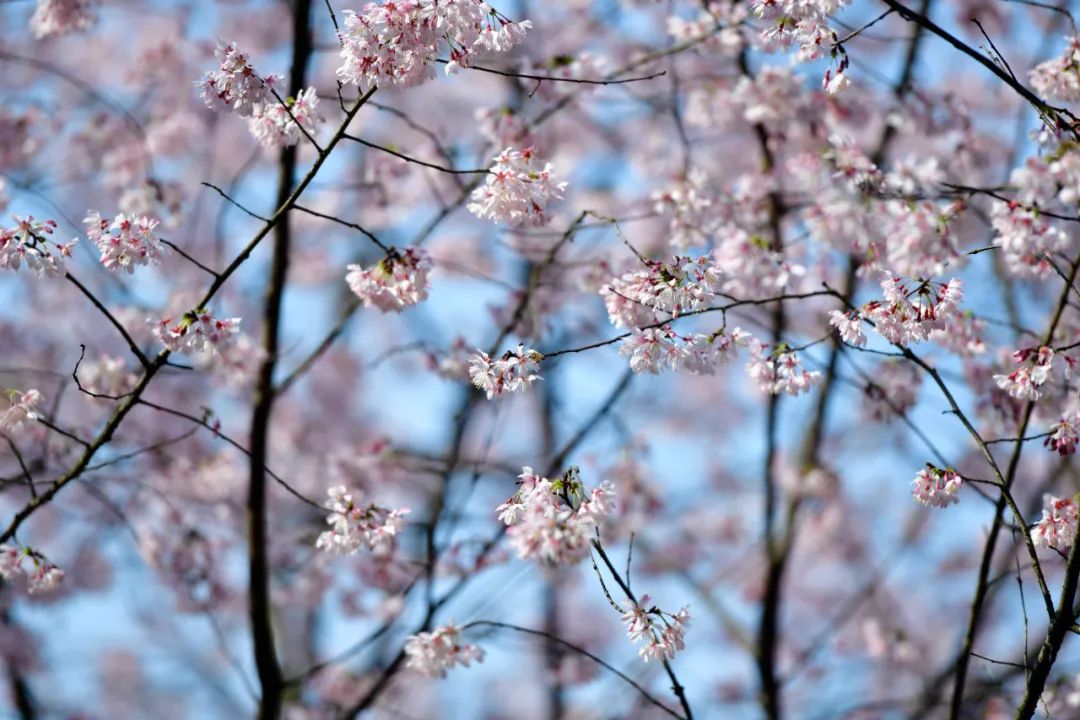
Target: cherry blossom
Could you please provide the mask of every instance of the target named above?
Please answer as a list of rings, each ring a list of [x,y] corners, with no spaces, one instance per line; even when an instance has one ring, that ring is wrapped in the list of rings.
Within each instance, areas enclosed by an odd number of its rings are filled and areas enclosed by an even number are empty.
[[[909,283],[886,272],[882,275],[881,285],[885,302],[875,300],[867,303],[856,311],[844,315],[832,314],[830,323],[839,328],[853,344],[860,345],[861,331],[857,319],[872,321],[874,330],[888,341],[900,345],[907,345],[939,337],[949,330],[959,314],[959,304],[963,297],[963,282],[955,278],[943,283],[924,280]]]
[[[201,80],[196,83],[207,106],[212,109],[222,111],[233,111],[243,117],[251,117],[264,106],[277,103],[271,91],[284,79],[279,75],[260,76],[249,62],[247,55],[240,50],[236,43],[219,43],[215,55],[220,62],[219,70],[207,72]]]
[[[691,617],[687,607],[683,607],[675,614],[667,613],[652,605],[649,595],[644,595],[635,603],[631,602],[621,618],[626,625],[628,638],[635,644],[644,641],[639,650],[639,656],[646,662],[653,660],[672,660],[677,653],[685,648],[685,631],[690,622]]]
[[[1041,387],[1050,379],[1055,353],[1052,348],[1044,346],[1023,348],[1013,353],[1012,358],[1018,367],[1007,374],[994,375],[993,379],[999,388],[1005,391],[1012,397],[1033,402],[1038,401],[1042,395]]]
[[[553,201],[562,199],[567,186],[566,181],[559,181],[550,162],[541,165],[532,147],[519,151],[509,146],[496,157],[484,184],[473,191],[468,208],[475,216],[494,222],[521,225],[543,226],[549,222],[548,207]]]
[[[56,589],[65,577],[65,572],[49,561],[40,553],[28,547],[20,548],[4,543],[0,548],[0,577],[7,582],[24,576],[27,583],[27,592],[32,595],[51,592]]]
[[[469,356],[469,375],[475,388],[485,392],[488,400],[506,393],[523,392],[535,381],[542,379],[538,372],[543,355],[534,349],[525,349],[524,345],[519,345],[516,351],[507,351],[500,357],[494,360],[481,350]]]
[[[103,266],[111,270],[124,270],[132,274],[136,266],[159,265],[168,251],[166,247],[156,235],[155,230],[159,222],[144,216],[136,218],[120,213],[111,222],[102,218],[98,212],[90,211],[84,220],[88,239],[99,249]]]
[[[773,395],[783,393],[793,396],[809,392],[812,387],[820,381],[822,374],[818,371],[808,371],[803,368],[798,354],[783,344],[776,346],[772,351],[768,351],[768,346],[754,339],[749,344],[752,359],[747,365],[748,374],[762,392]]]
[[[267,151],[275,151],[287,146],[296,145],[304,135],[314,137],[318,128],[325,120],[318,112],[319,99],[315,87],[309,87],[298,94],[296,98],[286,98],[284,104],[275,101],[256,105],[248,121],[251,133]]]
[[[445,678],[448,670],[458,666],[468,667],[474,662],[479,663],[483,661],[485,654],[484,650],[477,645],[461,642],[460,629],[452,623],[438,628],[430,632],[422,632],[407,638],[404,647],[407,667],[425,676],[435,678]]]
[[[35,220],[33,216],[13,216],[16,224],[13,228],[0,227],[0,268],[18,271],[23,262],[40,277],[56,277],[64,272],[64,259],[70,257],[73,246],[77,243],[77,238],[66,244],[55,243],[50,238],[57,226],[56,221],[48,220],[43,222]]]
[[[346,280],[350,288],[366,307],[376,306],[383,312],[399,312],[426,299],[428,295],[428,273],[433,265],[430,254],[422,248],[410,247],[400,251],[393,249],[377,264],[367,269],[355,264],[349,265]]]
[[[93,10],[96,0],[38,0],[35,9],[30,19],[30,28],[36,38],[41,39],[63,35],[71,32],[84,30],[92,26],[95,21]]]
[[[712,333],[694,333],[683,337],[668,327],[641,329],[633,328],[630,335],[620,344],[620,354],[629,358],[631,369],[637,373],[647,372],[655,375],[662,370],[679,370],[701,375],[714,375],[719,368],[732,360],[740,348],[750,347],[752,337],[738,327],[729,331],[722,329]]]
[[[1041,63],[1031,70],[1029,78],[1036,91],[1051,98],[1068,102],[1080,101],[1080,35],[1068,37],[1065,49],[1059,56]]]
[[[866,343],[866,338],[862,331],[862,321],[861,314],[857,311],[851,311],[847,312],[835,310],[829,313],[829,324],[837,329],[843,341],[856,347],[863,347]]]
[[[1076,452],[1077,446],[1080,441],[1080,410],[1074,410],[1061,415],[1060,420],[1050,428],[1051,432],[1050,436],[1044,441],[1044,445],[1064,458]]]
[[[410,512],[407,508],[391,510],[372,504],[360,506],[345,486],[335,486],[328,489],[329,500],[325,503],[330,512],[326,520],[332,528],[320,534],[316,542],[317,548],[340,554],[352,555],[362,549],[381,551],[388,549],[404,525],[404,516]]]
[[[1069,249],[1073,244],[1068,234],[1061,228],[1056,220],[1040,212],[1040,208],[1049,208],[1057,198],[1067,205],[1076,203],[1074,192],[1066,189],[1075,186],[1080,176],[1073,162],[1064,158],[1050,163],[1041,158],[1029,158],[1023,166],[1012,169],[1009,182],[1016,187],[1016,198],[1008,202],[996,202],[990,209],[991,222],[997,234],[997,243],[1003,248],[1006,266],[1012,275],[1028,278],[1043,278],[1053,271],[1047,258]]]
[[[645,268],[627,273],[605,285],[600,291],[612,322],[617,327],[639,327],[657,322],[660,313],[670,314],[673,318],[696,309],[710,301],[721,283],[721,272],[705,255],[695,258],[676,256],[665,262],[645,260]]]
[[[37,410],[43,400],[42,394],[36,389],[30,389],[24,392],[13,390],[7,390],[7,396],[8,406],[0,416],[0,430],[14,431],[23,426],[25,422],[36,420],[41,417]]]
[[[449,45],[450,59],[446,72],[450,75],[455,67],[468,66],[472,53],[505,52],[521,42],[532,25],[529,21],[511,22],[482,0],[418,0],[407,2],[367,3],[360,14],[346,9],[340,35],[342,64],[336,72],[342,81],[367,89],[376,85],[410,87],[435,77],[432,65],[436,59],[441,39]]]
[[[930,507],[944,508],[959,502],[958,493],[963,483],[962,477],[951,468],[941,469],[927,463],[925,468],[919,471],[912,483],[912,494],[915,500]]]
[[[1044,507],[1042,513],[1042,518],[1031,531],[1031,539],[1037,547],[1045,547],[1067,552],[1076,541],[1078,522],[1080,515],[1076,501],[1072,498],[1062,498],[1047,494],[1044,498]]]
[[[166,317],[155,321],[151,320],[153,334],[169,351],[186,353],[219,352],[234,339],[239,330],[240,318],[219,319],[204,308],[184,314],[181,318]]]
[[[581,482],[578,469],[572,467],[558,479],[552,480],[539,476],[529,467],[525,467],[519,477],[519,487],[512,497],[496,509],[499,520],[508,526],[507,535],[520,558],[534,560],[547,564],[574,564],[588,554],[590,541],[599,521],[613,512],[615,492],[612,483],[605,481],[588,493]]]

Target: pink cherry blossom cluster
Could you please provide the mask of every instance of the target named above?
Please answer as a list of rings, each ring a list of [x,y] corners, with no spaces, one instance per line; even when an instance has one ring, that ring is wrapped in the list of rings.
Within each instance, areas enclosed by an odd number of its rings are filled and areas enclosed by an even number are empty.
[[[512,497],[496,508],[499,520],[508,526],[507,534],[521,559],[529,559],[548,564],[574,564],[588,554],[591,540],[600,519],[615,511],[615,490],[611,482],[605,481],[588,493],[580,479],[578,468],[572,467],[559,478],[552,480],[539,476],[529,467],[524,467],[519,477],[519,487]]]
[[[15,215],[15,227],[8,228],[0,227],[0,269],[8,269],[17,272],[23,263],[40,277],[56,277],[64,272],[64,259],[70,257],[73,246],[77,243],[77,238],[66,244],[57,243],[49,238],[58,226],[54,220],[38,221],[32,216],[23,217]]]
[[[927,464],[925,468],[919,471],[912,482],[912,493],[915,500],[930,507],[945,508],[952,504],[959,502],[958,493],[963,483],[962,477],[951,468],[941,469],[931,464]]]
[[[120,213],[111,221],[102,218],[98,211],[89,211],[83,221],[86,228],[87,237],[99,250],[102,265],[110,270],[124,270],[131,274],[136,266],[158,265],[167,253],[167,248],[155,234],[159,221],[144,216],[136,218]]]
[[[768,346],[757,340],[752,340],[749,345],[752,358],[747,365],[748,375],[757,385],[760,391],[774,395],[782,393],[794,396],[809,392],[811,388],[821,380],[820,371],[808,371],[803,368],[798,353],[782,343],[768,352]]]
[[[474,386],[485,392],[488,400],[506,393],[523,392],[535,381],[542,379],[538,372],[543,355],[534,349],[525,349],[524,345],[519,345],[516,351],[507,351],[500,357],[494,360],[485,352],[478,350],[468,358],[469,367],[468,372]]]
[[[646,662],[653,660],[670,660],[680,651],[685,648],[685,630],[690,623],[691,617],[687,607],[683,607],[675,614],[667,613],[654,606],[650,606],[650,597],[646,594],[636,603],[631,602],[621,618],[627,627],[627,635],[634,644],[644,641],[638,652],[640,657]]]
[[[848,312],[831,311],[829,324],[836,327],[845,342],[861,348],[867,340],[861,329],[863,321],[870,321],[877,332],[889,342],[904,346],[942,336],[959,319],[959,304],[963,296],[963,285],[961,280],[955,278],[943,283],[923,280],[907,283],[885,271],[881,284],[885,302],[874,300],[865,304],[862,308]]]
[[[817,42],[806,42],[805,37],[818,37],[813,29],[823,26],[828,17],[847,4],[847,0],[752,0],[752,11],[758,17],[776,23],[763,30],[762,37],[775,49],[786,49],[797,40],[801,41],[797,59],[804,62],[819,57],[825,49]],[[826,26],[824,32],[831,34]]]
[[[435,678],[445,678],[448,670],[458,666],[469,667],[472,662],[481,663],[486,653],[477,645],[461,642],[460,629],[452,624],[436,628],[431,632],[422,632],[407,638],[404,647],[407,667],[425,676]]]
[[[1076,541],[1078,524],[1080,520],[1080,510],[1074,498],[1062,498],[1046,494],[1044,498],[1044,506],[1041,519],[1031,531],[1031,539],[1037,547],[1045,547],[1067,552]]]
[[[399,312],[426,299],[429,285],[428,274],[432,266],[431,256],[425,249],[417,247],[407,247],[402,252],[392,248],[380,262],[367,269],[355,264],[347,265],[346,281],[352,291],[366,307],[376,306],[383,312]]]
[[[383,3],[367,3],[360,14],[346,9],[340,35],[342,64],[336,72],[342,81],[364,88],[378,86],[414,86],[434,77],[432,65],[436,60],[441,39],[449,45],[450,59],[446,73],[469,64],[471,55],[487,51],[504,52],[521,43],[532,22],[512,22],[482,0],[390,0]]]
[[[29,22],[30,30],[37,39],[59,36],[70,32],[84,30],[90,27],[95,21],[93,10],[96,0],[37,0],[37,4]]]
[[[617,327],[639,328],[656,323],[661,317],[656,313],[667,313],[673,318],[696,309],[712,300],[721,283],[721,272],[707,255],[694,258],[684,256],[676,256],[665,262],[644,259],[645,268],[629,272],[611,281],[600,290],[612,323]]]
[[[548,207],[553,201],[562,199],[568,183],[559,180],[550,163],[546,163],[541,167],[534,149],[530,147],[520,151],[508,146],[496,157],[483,185],[474,190],[468,208],[477,217],[498,223],[518,225],[544,226],[549,220]]]
[[[1031,70],[1029,77],[1034,88],[1043,96],[1067,102],[1080,101],[1080,36],[1069,36],[1065,49],[1059,56],[1041,63]]]
[[[1005,265],[1011,274],[1022,277],[1044,277],[1052,271],[1052,267],[1045,257],[1066,249],[1070,242],[1068,235],[1059,228],[1052,219],[1033,208],[1024,207],[1015,202],[996,204],[991,211],[991,222],[998,235],[997,239],[1004,252]]]
[[[234,43],[220,43],[214,52],[220,63],[218,70],[207,72],[201,80],[196,83],[200,89],[203,100],[209,108],[221,111],[233,111],[243,117],[252,117],[260,107],[278,103],[270,91],[284,79],[281,75],[272,74],[264,76],[259,75],[249,61],[247,55]]]
[[[407,508],[391,510],[373,504],[359,505],[346,487],[340,485],[329,488],[327,492],[329,499],[325,506],[331,511],[326,520],[332,528],[321,533],[316,542],[316,547],[333,553],[351,555],[361,550],[383,551],[389,548],[404,525],[404,516],[411,511]]]
[[[55,589],[65,578],[65,572],[49,561],[38,552],[28,547],[21,548],[3,543],[0,547],[0,576],[5,582],[20,577],[25,577],[27,581],[27,591],[31,594],[47,593]],[[25,567],[28,560],[31,567]]]
[[[630,335],[620,344],[620,354],[629,358],[630,368],[637,373],[647,372],[655,375],[663,369],[675,371],[681,370],[701,375],[714,375],[719,368],[732,360],[740,348],[748,347],[752,339],[750,334],[737,328],[727,332],[724,328],[712,333],[696,333],[681,336],[667,326],[641,330],[633,328]]]
[[[30,389],[24,392],[13,390],[8,390],[8,406],[0,415],[0,431],[16,431],[27,421],[32,421],[39,418],[38,408],[43,400],[42,394],[36,389]]]
[[[993,378],[998,387],[1014,398],[1034,402],[1039,400],[1042,394],[1041,388],[1051,377],[1055,355],[1054,350],[1048,346],[1022,348],[1013,353],[1012,357],[1017,367],[1007,374],[995,374]]]
[[[259,141],[263,148],[269,151],[276,151],[288,146],[296,145],[303,135],[314,137],[317,129],[325,120],[318,112],[319,99],[315,87],[310,87],[299,93],[296,98],[287,98],[284,103],[274,101],[257,105],[248,121],[251,133]]]
[[[223,351],[228,344],[233,341],[239,332],[240,318],[219,319],[205,308],[187,313],[180,318],[166,317],[152,322],[152,333],[170,352],[193,353],[210,353],[215,354]]]
[[[1050,428],[1051,435],[1044,440],[1044,445],[1061,456],[1066,457],[1075,453],[1080,439],[1080,410],[1072,410],[1061,415],[1059,421]]]

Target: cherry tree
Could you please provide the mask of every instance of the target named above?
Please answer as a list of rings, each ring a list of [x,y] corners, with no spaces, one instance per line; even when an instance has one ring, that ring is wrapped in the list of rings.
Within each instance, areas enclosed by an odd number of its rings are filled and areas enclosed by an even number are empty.
[[[0,650],[6,710],[18,717],[457,718],[1080,718],[1080,473],[1080,283],[1080,37],[1072,3],[1025,0],[530,0],[226,1],[8,0],[0,4]]]

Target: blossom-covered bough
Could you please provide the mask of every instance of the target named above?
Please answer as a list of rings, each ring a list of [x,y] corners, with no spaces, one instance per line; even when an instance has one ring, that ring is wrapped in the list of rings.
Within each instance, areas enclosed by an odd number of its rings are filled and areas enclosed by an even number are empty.
[[[0,652],[12,711],[25,718],[100,711],[119,718],[153,715],[183,682],[177,715],[288,718],[510,714],[516,717],[832,717],[871,712],[910,717],[1070,717],[1080,712],[1076,452],[1080,439],[1080,119],[1080,52],[1072,4],[813,0],[515,3],[463,0],[121,5],[103,0],[0,2],[0,96],[0,363]],[[115,649],[70,617],[99,602],[115,609],[92,630],[118,629]],[[101,667],[101,688],[48,691],[77,667]],[[175,679],[140,670],[162,657],[183,661]],[[470,706],[438,708],[440,682]]]

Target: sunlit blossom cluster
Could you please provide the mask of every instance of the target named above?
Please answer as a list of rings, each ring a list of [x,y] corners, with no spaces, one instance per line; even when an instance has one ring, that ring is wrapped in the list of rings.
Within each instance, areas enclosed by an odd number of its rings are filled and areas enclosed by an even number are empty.
[[[433,64],[437,57],[441,41],[445,41],[450,53],[448,74],[458,67],[468,66],[473,55],[489,52],[504,52],[521,43],[531,25],[530,21],[514,22],[504,17],[483,0],[392,0],[384,3],[367,3],[359,13],[346,9],[340,35],[342,64],[336,72],[341,80],[365,89],[376,86],[414,86],[434,77]]]
[[[209,108],[221,111],[231,111],[248,120],[250,132],[266,150],[276,150],[297,144],[303,136],[313,137],[324,118],[318,112],[318,95],[314,86],[301,90],[296,97],[283,98],[276,93],[284,77],[277,74],[259,75],[244,52],[234,43],[220,43],[215,52],[220,64],[216,71],[209,71],[197,83],[204,101]]]
[[[38,409],[41,404],[43,397],[38,389],[30,389],[24,392],[13,390],[7,391],[7,406],[0,415],[0,431],[16,431],[27,422],[35,420],[40,417]]]
[[[549,564],[574,564],[588,554],[591,541],[600,520],[615,510],[615,488],[608,480],[588,492],[583,485],[577,467],[572,467],[560,477],[553,480],[539,476],[529,467],[525,467],[519,476],[519,486],[513,496],[496,509],[499,520],[508,526],[507,534],[519,557]]]
[[[620,354],[629,358],[630,367],[634,372],[656,374],[664,370],[688,372],[701,375],[713,375],[722,366],[733,360],[739,349],[749,347],[752,339],[749,334],[737,327],[729,330],[723,328],[711,333],[696,333],[681,335],[668,326],[642,329],[633,328],[630,335],[620,343]]]
[[[56,589],[65,577],[64,571],[48,560],[38,552],[28,547],[18,547],[4,543],[0,548],[0,577],[5,581],[10,581],[20,577],[26,580],[28,593],[33,594],[47,593]]]
[[[96,0],[38,0],[29,23],[31,31],[36,38],[41,39],[63,35],[71,32],[84,30],[93,25],[95,18],[93,10]]]
[[[241,318],[217,318],[205,308],[187,313],[178,318],[166,317],[152,322],[152,333],[170,352],[193,353],[219,352],[238,335]]]
[[[611,321],[617,327],[640,328],[654,323],[663,317],[657,313],[666,313],[673,318],[704,306],[714,297],[721,281],[721,273],[709,257],[676,256],[665,262],[644,260],[644,268],[632,271],[612,280],[600,290]]]
[[[167,248],[156,235],[158,221],[147,217],[130,217],[121,212],[110,222],[95,211],[90,211],[84,219],[87,237],[98,248],[102,265],[110,270],[123,270],[130,274],[138,266],[158,265],[167,252]]]
[[[1012,397],[1033,402],[1038,401],[1042,395],[1042,387],[1051,377],[1056,352],[1048,346],[1021,348],[1012,354],[1012,359],[1017,366],[1008,373],[994,375],[993,378],[998,387],[1006,392]]]
[[[426,299],[429,285],[428,274],[432,266],[431,256],[426,250],[416,247],[410,247],[400,251],[393,249],[377,263],[369,268],[354,264],[348,265],[346,279],[350,288],[366,307],[378,307],[383,312],[399,312]]]
[[[473,191],[468,208],[477,217],[497,223],[516,225],[544,226],[550,220],[549,207],[552,202],[562,199],[568,183],[559,180],[550,162],[542,164],[531,147],[520,151],[509,146],[497,156],[485,179],[485,183]]]
[[[430,632],[422,632],[407,638],[404,647],[407,667],[425,676],[435,678],[445,678],[448,670],[457,666],[468,667],[474,662],[479,663],[483,661],[486,652],[477,645],[462,642],[460,635],[462,631],[456,626],[451,624],[436,628]]]
[[[636,603],[631,602],[622,617],[627,629],[627,635],[632,643],[640,643],[639,656],[646,662],[653,660],[661,661],[673,659],[677,652],[685,649],[685,632],[691,618],[688,608],[684,607],[674,614],[663,611],[651,604],[650,596],[644,595]]]
[[[260,76],[250,62],[247,55],[234,43],[220,43],[214,53],[221,64],[216,71],[208,71],[197,84],[208,108],[221,111],[232,111],[243,117],[252,117],[259,107],[277,102],[271,91],[283,81],[283,76],[272,74]]]
[[[1039,93],[1049,98],[1069,102],[1080,101],[1080,36],[1074,35],[1067,39],[1065,49],[1057,56],[1041,63],[1031,70],[1029,77],[1032,84]]]
[[[960,316],[959,305],[963,297],[963,282],[955,278],[942,283],[926,280],[907,282],[886,272],[881,282],[885,301],[874,300],[853,311],[831,311],[830,324],[836,327],[844,341],[857,347],[865,346],[866,338],[863,332],[864,320],[872,323],[874,330],[889,342],[905,346],[943,335]]]
[[[1036,546],[1050,548],[1062,551],[1068,551],[1076,541],[1078,524],[1080,520],[1080,510],[1075,499],[1058,497],[1048,494],[1044,498],[1044,506],[1041,519],[1031,531],[1031,538]]]
[[[57,243],[50,238],[58,226],[54,220],[38,221],[32,216],[14,216],[15,224],[12,228],[0,226],[0,269],[6,269],[18,272],[23,263],[39,277],[53,277],[64,273],[64,260],[69,257],[77,239],[65,244]]]
[[[1080,439],[1080,410],[1072,410],[1061,415],[1059,420],[1050,429],[1050,434],[1044,441],[1044,445],[1061,456],[1066,457],[1075,453]]]
[[[274,151],[297,144],[303,136],[314,137],[317,129],[324,121],[318,110],[319,97],[315,88],[310,87],[300,92],[295,98],[286,98],[283,102],[266,102],[255,106],[249,120],[249,128],[252,134],[267,151]]]
[[[404,525],[404,516],[410,512],[408,508],[396,509],[387,509],[374,504],[360,504],[345,486],[333,486],[327,492],[329,499],[325,506],[331,511],[326,520],[330,528],[319,535],[316,542],[316,548],[339,554],[354,554],[363,549],[381,551],[388,549]]]
[[[912,482],[912,494],[915,500],[930,507],[943,508],[959,502],[958,493],[963,483],[962,477],[951,468],[942,469],[928,463],[927,466],[919,471]]]
[[[542,379],[539,374],[539,364],[543,358],[542,354],[533,349],[526,349],[522,344],[515,350],[508,350],[501,356],[493,359],[485,352],[478,350],[468,358],[468,373],[474,386],[485,393],[489,400],[507,393],[524,392],[533,382]]]
[[[751,359],[747,365],[747,372],[760,391],[769,394],[784,394],[795,396],[809,392],[821,379],[821,372],[816,370],[807,370],[803,367],[798,352],[782,344],[771,349],[761,341],[753,340],[750,344]]]

